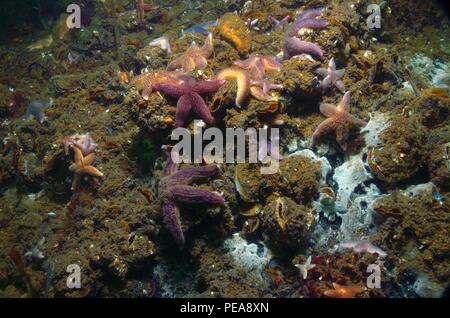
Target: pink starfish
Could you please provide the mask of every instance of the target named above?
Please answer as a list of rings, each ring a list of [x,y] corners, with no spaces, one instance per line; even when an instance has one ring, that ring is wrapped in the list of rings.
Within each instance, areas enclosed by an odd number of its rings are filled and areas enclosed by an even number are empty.
[[[316,69],[316,73],[320,75],[325,78],[321,81],[321,86],[323,91],[327,90],[328,89],[333,85],[335,85],[343,94],[345,91],[344,82],[340,79],[344,76],[345,69],[336,70],[336,66],[334,58],[331,58],[329,62],[328,67],[327,69],[323,68]]]
[[[193,78],[188,76],[182,75],[176,78],[182,81],[178,84],[168,83],[157,83],[153,85],[153,89],[162,92],[169,97],[178,98],[176,113],[176,127],[182,127],[185,125],[187,118],[192,111],[207,124],[213,124],[214,119],[208,107],[203,99],[200,95],[203,94],[216,92],[225,82],[224,80],[197,81]]]
[[[347,149],[347,143],[349,132],[352,127],[362,128],[368,124],[364,121],[356,118],[349,113],[350,107],[350,93],[348,90],[344,95],[340,103],[336,106],[331,104],[323,103],[320,106],[320,110],[322,114],[329,117],[317,127],[313,134],[313,143],[316,143],[319,138],[326,134],[330,133],[331,131],[335,131],[336,135],[336,140],[344,151]]]
[[[251,54],[248,59],[234,62],[235,65],[241,68],[248,70],[252,79],[255,80],[259,80],[263,79],[265,75],[265,71],[280,71],[281,67],[281,63],[273,56],[264,56],[257,54]]]

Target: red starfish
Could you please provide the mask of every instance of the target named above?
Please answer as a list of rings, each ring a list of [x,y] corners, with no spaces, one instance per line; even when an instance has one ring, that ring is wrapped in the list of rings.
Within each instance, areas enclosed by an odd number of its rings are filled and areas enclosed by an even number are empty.
[[[159,8],[159,6],[151,4],[147,4],[143,1],[145,0],[137,0],[137,10],[139,23],[141,23],[143,22],[145,17],[145,13],[148,12],[153,11]]]
[[[177,79],[182,81],[178,84],[170,83],[157,83],[153,85],[153,89],[162,92],[169,97],[178,98],[176,113],[176,127],[183,127],[191,111],[201,118],[206,124],[213,124],[214,119],[208,107],[203,99],[200,95],[202,94],[215,92],[226,82],[224,80],[197,81],[193,78],[188,76],[182,75],[177,77]]]

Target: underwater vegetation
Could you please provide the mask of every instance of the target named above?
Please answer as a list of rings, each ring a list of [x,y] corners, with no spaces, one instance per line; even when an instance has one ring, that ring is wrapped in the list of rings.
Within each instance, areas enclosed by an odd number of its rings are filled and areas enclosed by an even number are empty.
[[[313,297],[340,298],[405,297],[441,297],[450,282],[450,83],[449,66],[450,40],[449,19],[437,2],[393,0],[379,3],[382,27],[370,27],[368,7],[373,1],[230,0],[226,1],[89,0],[81,2],[82,28],[69,29],[65,23],[67,1],[27,1],[16,6],[24,13],[15,21],[1,18],[0,73],[0,297]],[[199,162],[177,163],[170,152],[176,142],[170,137],[175,128],[187,128],[193,140],[201,129],[212,128],[224,134],[230,128],[278,130],[280,135],[258,140],[257,162],[213,162],[211,155],[201,154]],[[66,283],[69,265],[81,267],[82,288],[69,288]],[[261,174],[261,168],[275,161],[279,163],[274,174]],[[378,284],[369,283],[378,270]],[[13,7],[8,0],[2,6]]]

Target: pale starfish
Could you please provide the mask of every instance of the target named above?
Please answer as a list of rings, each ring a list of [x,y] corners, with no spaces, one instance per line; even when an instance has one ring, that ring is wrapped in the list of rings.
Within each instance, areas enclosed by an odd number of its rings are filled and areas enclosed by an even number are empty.
[[[267,80],[252,80],[251,82],[251,86],[250,91],[253,97],[254,97],[259,100],[264,101],[276,101],[280,98],[276,97],[275,97],[270,94],[270,90],[279,90],[283,88],[284,87],[280,84],[273,84],[271,83]]]
[[[158,47],[162,50],[167,52],[168,55],[172,54],[172,51],[171,46],[169,40],[167,36],[163,36],[152,40],[149,44],[149,46],[154,47]]]
[[[316,69],[316,73],[321,76],[325,78],[321,81],[321,87],[323,91],[325,91],[331,87],[333,85],[335,85],[343,94],[345,91],[345,89],[343,81],[341,80],[344,74],[345,70],[345,69],[336,70],[336,66],[334,58],[331,58],[329,62],[328,67],[327,69],[323,68]]]
[[[130,84],[134,86],[138,89],[142,89],[142,96],[144,100],[148,100],[151,93],[154,91],[153,86],[160,83],[165,83],[177,85],[183,82],[177,78],[181,74],[176,72],[158,71],[153,72],[146,72],[140,75],[135,76],[131,81]]]
[[[383,257],[387,255],[387,253],[378,247],[366,240],[362,240],[360,241],[355,241],[340,243],[339,246],[343,248],[351,249],[356,253],[364,253],[377,254],[382,257]]]
[[[313,143],[316,143],[319,138],[333,131],[336,133],[336,140],[344,151],[347,149],[347,144],[350,128],[354,127],[359,128],[365,127],[367,123],[360,119],[355,118],[349,113],[350,107],[350,93],[348,90],[344,95],[340,103],[336,106],[331,104],[323,103],[320,106],[320,110],[322,114],[328,117],[327,119],[320,124],[315,130],[312,137]]]
[[[305,279],[307,278],[308,271],[312,269],[316,266],[315,264],[311,264],[312,256],[309,256],[307,260],[304,264],[295,264],[295,266],[299,269],[301,274],[304,280]]]
[[[83,175],[89,175],[97,177],[103,177],[103,173],[99,171],[99,170],[92,166],[92,164],[95,158],[93,153],[88,154],[87,156],[83,156],[82,152],[77,146],[72,146],[74,153],[74,163],[70,165],[69,170],[74,172],[74,177],[71,189],[73,190],[77,187]]]
[[[223,80],[231,80],[235,79],[237,82],[237,93],[235,103],[238,108],[240,108],[245,100],[248,96],[250,92],[250,77],[247,71],[242,69],[236,68],[226,68],[218,73],[216,76],[216,79]]]
[[[365,291],[367,289],[363,286],[356,285],[348,286],[344,286],[333,282],[333,289],[326,290],[323,294],[329,297],[334,298],[354,298],[359,294]]]
[[[191,45],[186,52],[174,60],[167,66],[167,70],[172,71],[179,70],[185,73],[191,72],[196,69],[202,69],[206,68],[207,64],[207,60],[211,55],[213,51],[212,33],[209,33],[206,38],[204,45],[200,47],[193,41]]]

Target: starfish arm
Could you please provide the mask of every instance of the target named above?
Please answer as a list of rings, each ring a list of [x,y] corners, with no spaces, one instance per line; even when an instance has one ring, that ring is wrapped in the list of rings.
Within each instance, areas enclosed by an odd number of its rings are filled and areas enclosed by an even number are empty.
[[[81,180],[81,176],[83,175],[79,173],[75,173],[73,179],[71,187],[71,190],[75,190],[80,182]]]
[[[328,69],[323,68],[319,68],[315,70],[315,73],[323,77],[326,77],[328,73],[327,70]]]
[[[282,65],[281,64],[276,57],[272,56],[264,56],[261,60],[265,70],[272,71],[280,71]]]
[[[197,65],[196,64],[195,55],[191,54],[186,54],[183,60],[182,65],[182,69],[184,73],[187,73],[192,71],[196,69]]]
[[[178,172],[178,164],[174,162],[172,155],[172,149],[170,146],[163,146],[162,148],[164,153],[165,153],[167,159],[166,164],[164,168],[163,173],[164,176],[168,176],[174,174],[177,170]],[[173,155],[175,156],[176,154],[175,152]]]
[[[79,169],[78,171],[82,174],[88,174],[92,176],[99,177],[103,177],[103,173],[99,171],[99,170],[94,167],[89,165],[90,166],[85,166]]]
[[[83,159],[83,155],[81,149],[80,149],[77,147],[72,147],[72,148],[74,152],[74,160],[76,164],[82,165]]]
[[[90,154],[84,157],[83,156],[82,162],[83,166],[88,166],[92,164],[95,158],[94,153],[90,153]]]
[[[261,101],[273,101],[274,99],[274,97],[268,93],[266,92],[264,92],[263,88],[262,88],[258,86],[251,86],[250,91],[251,95],[255,98]]]
[[[177,104],[176,113],[176,126],[179,127],[184,127],[184,126],[192,108],[192,104],[190,99],[188,95],[182,95],[178,100]]]
[[[173,98],[180,98],[185,92],[184,88],[182,84],[178,85],[169,83],[156,83],[152,86],[154,90],[163,92],[163,94]]]
[[[243,60],[235,61],[234,64],[235,65],[241,68],[245,69],[249,69],[254,65],[255,61],[257,58],[256,56],[252,54],[250,57],[245,60]]]
[[[178,206],[174,203],[167,200],[163,204],[163,221],[174,239],[179,247],[181,248],[185,245],[185,240],[181,225],[180,219],[180,215]]]
[[[81,167],[81,165],[76,163],[74,163],[70,165],[69,168],[70,171],[74,172],[80,169]]]
[[[318,139],[324,135],[325,135],[334,130],[335,130],[335,123],[333,118],[327,118],[327,119],[317,126],[314,132],[312,137],[313,143],[316,143]]]
[[[218,91],[220,87],[224,85],[226,81],[224,80],[207,80],[209,81],[204,81],[196,82],[193,86],[193,91],[200,93],[198,94],[213,93],[217,91]]]
[[[336,88],[338,88],[338,90],[342,93],[346,92],[345,91],[345,87],[344,84],[342,80],[337,80],[335,83]]]
[[[293,56],[303,54],[307,54],[311,55],[315,57],[322,58],[323,54],[322,49],[321,51],[320,47],[313,43],[305,41],[303,41],[296,37],[290,37],[285,39],[285,49],[288,53],[288,56]]]
[[[348,113],[350,109],[350,104],[351,100],[350,91],[347,91],[344,95],[341,101],[338,105],[337,108],[340,112],[344,112]]]
[[[330,76],[326,76],[320,83],[322,90],[325,91],[331,87],[332,81]]]
[[[309,19],[315,18],[319,16],[323,13],[324,9],[323,7],[318,7],[314,8],[311,8],[304,11],[296,20],[296,21],[300,20]]]
[[[207,59],[203,56],[199,54],[197,54],[193,56],[194,62],[194,68],[192,69],[205,69],[207,66]]]
[[[341,78],[342,78],[345,73],[345,69],[341,69],[339,70],[335,70],[335,74],[336,78],[340,79]]]
[[[170,192],[171,199],[172,197],[174,201],[181,203],[188,204],[212,204],[223,205],[225,202],[224,198],[219,194],[212,191],[195,188],[191,186],[183,185],[175,185],[170,187],[165,191]]]
[[[332,104],[327,103],[323,103],[321,104],[320,105],[320,112],[324,115],[328,117],[333,117],[339,115],[339,112],[337,108]]]
[[[349,116],[348,120],[350,124],[354,127],[364,128],[367,124],[364,120],[359,119],[352,116]]]
[[[144,100],[148,100],[149,99],[149,95],[153,92],[153,81],[150,75],[145,79],[142,92],[142,98],[143,96]]]
[[[336,132],[336,140],[340,147],[345,151],[347,150],[349,133],[349,127],[346,125],[341,125],[335,130]]]
[[[192,167],[183,169],[176,172],[170,176],[170,184],[182,184],[186,185],[205,180],[218,175],[219,171],[219,167],[216,165],[211,164],[211,165]]]
[[[169,71],[174,71],[183,67],[183,64],[185,57],[184,53],[183,55],[182,55],[178,57],[168,64],[167,69]]]
[[[192,106],[192,111],[206,123],[210,125],[214,122],[214,118],[212,115],[210,110],[206,104],[203,99],[198,93],[192,92],[190,95],[191,102]]]
[[[237,94],[235,103],[238,108],[240,108],[245,100],[248,96],[250,92],[250,78],[247,72],[243,70],[233,68],[229,68],[223,70],[217,74],[217,79],[227,79],[225,80],[233,79],[237,79]]]
[[[200,48],[199,52],[205,59],[210,57],[213,51],[213,46],[212,33],[209,33],[206,38],[205,41],[204,45]]]

